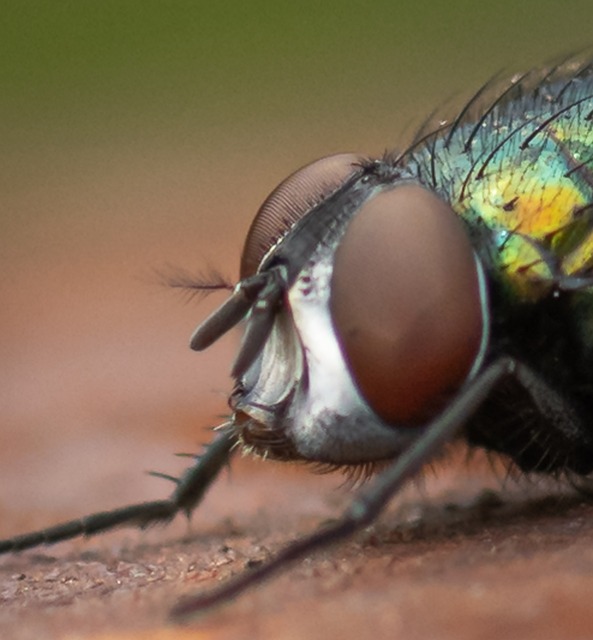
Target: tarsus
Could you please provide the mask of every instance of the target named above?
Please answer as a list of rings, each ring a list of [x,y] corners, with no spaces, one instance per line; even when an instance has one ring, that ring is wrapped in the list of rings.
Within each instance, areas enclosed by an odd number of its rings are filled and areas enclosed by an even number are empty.
[[[135,504],[109,511],[99,512],[37,531],[28,533],[0,541],[0,554],[19,551],[43,545],[51,544],[81,536],[89,536],[124,525],[137,526],[143,528],[157,522],[168,522],[179,512],[183,512],[189,517],[223,467],[227,464],[236,443],[236,437],[228,424],[222,429],[212,443],[194,465],[186,470],[179,479],[176,487],[170,498],[166,499]]]

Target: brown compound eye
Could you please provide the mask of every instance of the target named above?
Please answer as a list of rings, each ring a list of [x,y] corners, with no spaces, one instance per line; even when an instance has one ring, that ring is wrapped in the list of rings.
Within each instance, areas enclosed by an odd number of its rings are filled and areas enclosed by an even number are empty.
[[[331,313],[344,355],[354,380],[369,406],[386,422],[396,424],[416,424],[426,420],[443,406],[447,398],[465,379],[479,350],[483,325],[477,269],[471,245],[461,222],[452,209],[435,195],[417,185],[403,185],[378,195],[366,203],[349,225],[336,253],[331,288]]]
[[[283,181],[268,197],[258,211],[249,229],[242,253],[240,267],[240,278],[244,279],[256,273],[264,257],[293,226],[301,218],[314,206],[318,204],[345,183],[351,176],[360,171],[361,165],[369,160],[357,154],[343,153],[322,158],[298,170]]]

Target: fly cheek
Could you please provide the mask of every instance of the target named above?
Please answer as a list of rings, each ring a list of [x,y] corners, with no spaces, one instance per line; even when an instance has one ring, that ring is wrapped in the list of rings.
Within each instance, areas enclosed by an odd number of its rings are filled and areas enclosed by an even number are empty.
[[[267,256],[292,229],[297,222],[314,207],[343,185],[348,179],[358,172],[367,159],[360,155],[349,153],[342,153],[322,158],[298,170],[287,178],[269,195],[260,208],[251,225],[246,238],[240,264],[240,276],[241,280],[253,275],[258,271]]]
[[[265,276],[267,259],[274,255],[274,251],[295,227],[315,207],[340,188],[369,162],[364,156],[350,153],[341,153],[319,159],[301,168],[289,176],[274,189],[261,206],[252,222],[245,241],[240,263],[240,280],[245,281],[261,272]],[[292,370],[287,371],[284,364],[275,369],[276,362],[262,361],[258,367],[252,367],[255,361],[250,356],[247,366],[236,366],[237,360],[243,361],[241,347],[233,369],[239,384],[230,400],[236,418],[248,415],[254,420],[245,420],[242,429],[242,439],[248,444],[257,447],[260,428],[259,423],[266,423],[268,429],[277,422],[273,407],[284,401],[296,372]],[[265,330],[252,351],[251,345],[242,343],[251,353],[264,354],[264,344],[268,342],[279,307],[285,302],[281,298],[275,300],[265,322]],[[256,301],[252,307],[251,319],[264,308],[261,303],[270,305],[269,298]],[[283,352],[278,361],[291,361],[293,369],[297,360]],[[284,340],[285,346],[290,344],[290,340]],[[236,407],[241,407],[239,416]],[[270,453],[268,443],[266,451]],[[303,258],[299,254],[296,259]]]
[[[459,218],[449,206],[435,195],[417,185],[403,185],[378,195],[366,203],[350,223],[336,252],[331,287],[330,308],[338,339],[356,385],[369,406],[385,422],[400,425],[421,423],[436,413],[466,378],[479,351],[483,328],[478,271],[470,241]]]

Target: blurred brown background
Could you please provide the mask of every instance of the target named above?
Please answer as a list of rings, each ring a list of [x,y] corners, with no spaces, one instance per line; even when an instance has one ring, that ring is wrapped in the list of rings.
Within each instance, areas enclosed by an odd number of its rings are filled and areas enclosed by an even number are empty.
[[[199,274],[215,268],[235,280],[243,238],[257,207],[275,184],[299,166],[320,156],[342,150],[379,154],[398,145],[426,113],[449,99],[458,104],[497,70],[520,71],[592,44],[593,4],[586,0],[421,3],[408,1],[271,3],[153,1],[51,2],[3,2],[0,41],[0,536],[97,509],[164,495],[170,488],[141,472],[152,468],[173,472],[181,467],[169,453],[196,449],[225,410],[230,383],[227,375],[236,335],[200,355],[186,347],[193,328],[222,297],[190,302],[162,285],[157,274],[174,266]],[[341,479],[307,478],[307,491],[322,496]],[[269,478],[299,475],[272,465],[255,465],[255,472]],[[205,518],[213,522],[227,510],[215,502]],[[316,516],[323,515],[323,497],[311,507]],[[249,515],[249,504],[228,505]],[[282,484],[271,503],[283,501]]]

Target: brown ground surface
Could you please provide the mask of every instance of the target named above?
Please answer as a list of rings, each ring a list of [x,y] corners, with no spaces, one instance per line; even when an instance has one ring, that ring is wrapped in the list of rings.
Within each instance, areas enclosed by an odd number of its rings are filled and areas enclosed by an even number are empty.
[[[144,533],[121,531],[87,541],[68,542],[52,548],[5,557],[0,564],[0,634],[2,638],[87,638],[100,639],[239,638],[591,638],[590,598],[593,582],[593,508],[566,498],[527,499],[519,492],[507,492],[500,503],[489,493],[459,492],[454,496],[441,486],[441,497],[430,500],[412,491],[374,527],[346,543],[305,560],[280,577],[182,628],[167,625],[167,612],[180,596],[207,588],[265,558],[286,543],[335,514],[346,496],[330,491],[328,480],[299,472],[242,464],[237,465],[231,481],[221,481],[196,516],[190,533],[183,522]],[[42,524],[37,510],[18,514],[19,529]],[[431,493],[452,473],[444,471],[426,492]],[[141,446],[130,461],[142,467]]]
[[[339,488],[341,477],[315,475],[305,468],[240,460],[218,482],[188,527],[181,517],[169,526],[142,532],[127,530],[0,558],[0,639],[56,638],[106,640],[210,638],[391,638],[593,638],[593,507],[560,495],[558,488],[506,483],[488,470],[456,458],[399,496],[377,525],[339,546],[319,552],[269,583],[181,628],[167,624],[167,612],[180,596],[211,587],[340,513],[350,493]],[[30,211],[52,206],[65,212],[93,204],[86,223],[64,216],[62,227],[36,220],[9,232],[0,282],[5,309],[0,317],[1,384],[0,537],[9,536],[90,512],[167,495],[166,482],[141,474],[146,468],[175,473],[185,462],[169,455],[178,450],[196,450],[225,407],[232,339],[200,356],[187,351],[186,340],[196,322],[206,314],[209,304],[186,306],[144,278],[151,268],[169,261],[190,268],[201,265],[204,246],[208,258],[224,256],[223,265],[236,264],[238,244],[248,222],[231,226],[218,211],[254,211],[262,189],[245,184],[215,208],[220,196],[195,183],[190,169],[160,160],[141,175],[120,174],[110,163],[79,176],[72,166],[47,178],[38,192],[27,183],[12,201]],[[192,227],[183,214],[198,203],[219,225]],[[117,213],[121,207],[121,223],[95,229],[95,213],[104,209]],[[223,229],[224,245],[208,244]],[[125,195],[131,191],[144,194],[142,202]],[[142,209],[141,222],[125,215]],[[172,211],[169,223],[161,222],[163,211]]]

